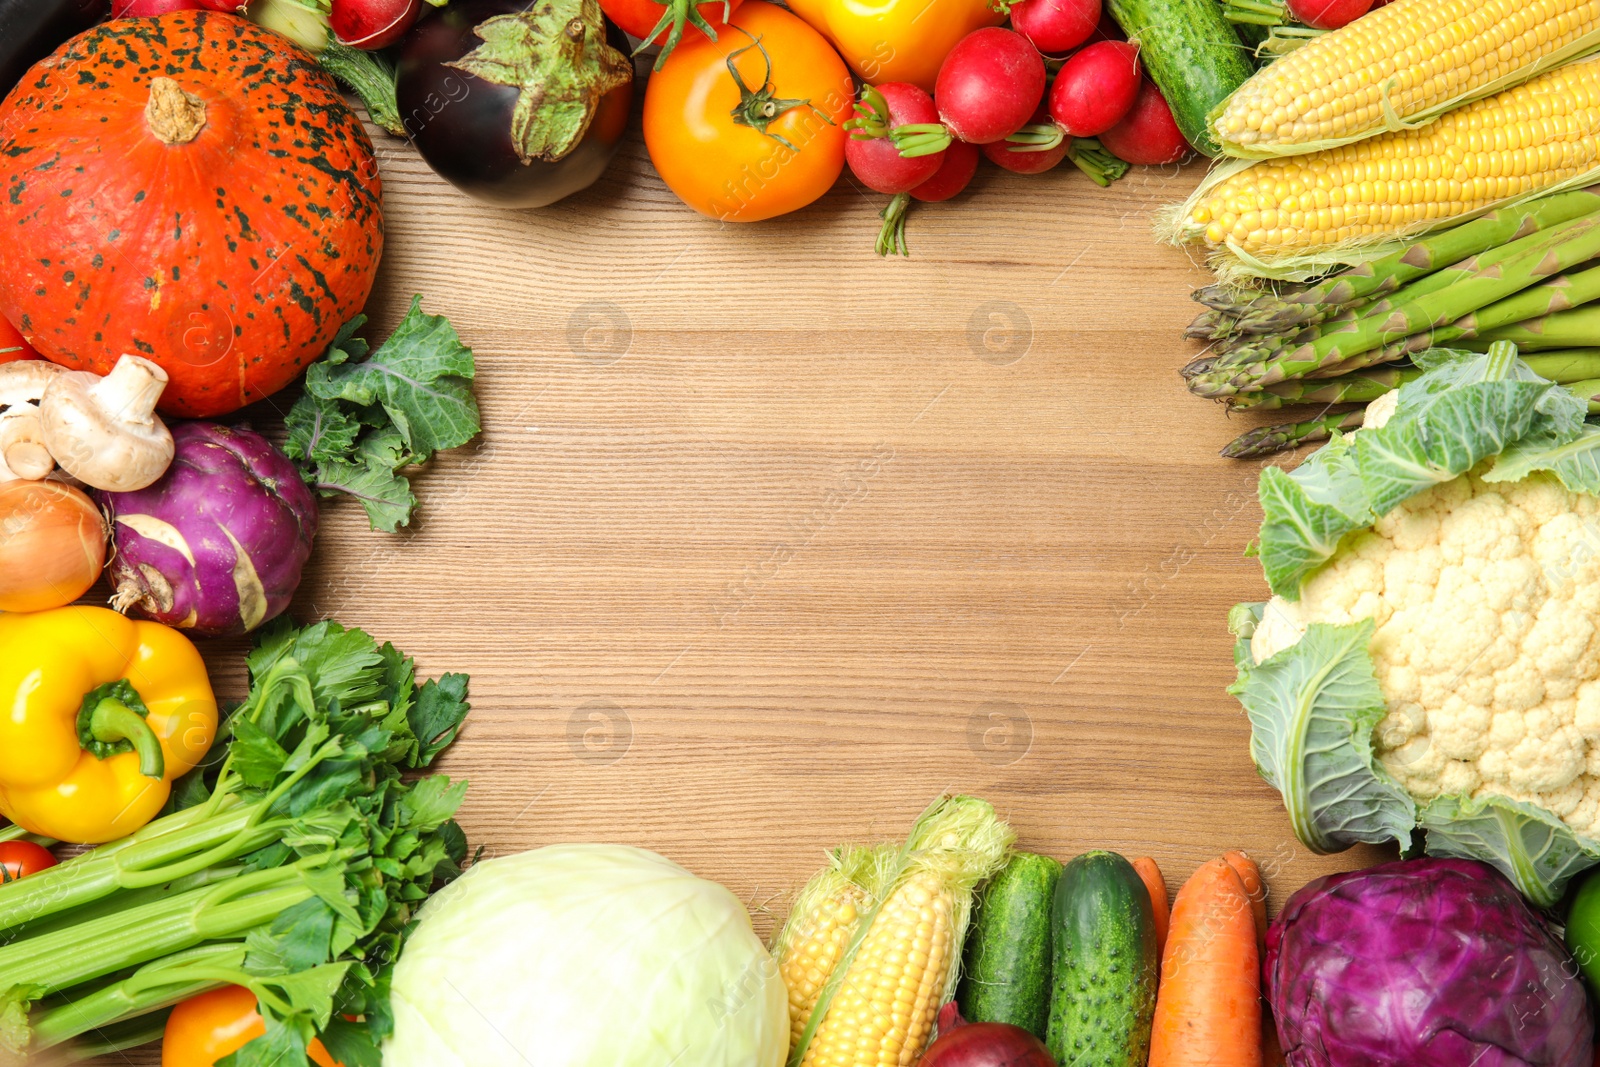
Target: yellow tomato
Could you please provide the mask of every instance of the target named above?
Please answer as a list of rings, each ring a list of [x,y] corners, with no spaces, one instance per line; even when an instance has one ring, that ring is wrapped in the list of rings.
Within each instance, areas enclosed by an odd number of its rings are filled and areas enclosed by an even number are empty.
[[[740,222],[760,221],[798,209],[821,197],[836,181],[844,166],[845,123],[853,113],[853,86],[847,68],[825,39],[803,21],[771,3],[751,0],[741,6],[715,42],[700,36],[686,37],[649,81],[644,106],[644,132],[649,155],[666,184],[687,204],[712,218]]]
[[[1006,17],[990,7],[990,0],[788,0],[792,10],[828,38],[854,70],[868,83],[909,82],[933,93],[940,64],[958,42],[973,30],[1002,23]]]

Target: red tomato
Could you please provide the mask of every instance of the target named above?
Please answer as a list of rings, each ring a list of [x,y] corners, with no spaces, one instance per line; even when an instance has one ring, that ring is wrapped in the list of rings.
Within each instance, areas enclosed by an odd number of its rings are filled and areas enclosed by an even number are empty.
[[[693,32],[703,38],[704,33],[687,20],[688,3],[684,0],[670,4],[654,0],[602,0],[601,6],[605,15],[626,33],[641,40],[646,40],[665,15],[671,12],[674,18],[682,22],[686,36]],[[744,0],[711,0],[697,5],[698,14],[720,34],[727,21]],[[671,22],[648,44],[661,44],[669,37]]]
[[[0,315],[0,364],[21,360],[41,358],[39,354],[9,321]]]
[[[1338,29],[1367,14],[1373,6],[1373,0],[1288,0],[1287,5],[1291,14],[1299,21],[1317,29],[1330,30]]]
[[[757,222],[802,208],[829,191],[844,167],[847,120],[853,115],[854,87],[844,62],[818,32],[789,12],[770,3],[749,0],[735,13],[728,30],[713,43],[702,36],[687,37],[648,82],[643,117],[645,142],[652,161],[666,185],[688,205],[714,218],[732,222]]]
[[[52,853],[41,846],[26,840],[0,841],[0,882],[12,881],[55,866],[58,862]]]
[[[259,1013],[255,995],[243,986],[227,986],[182,1002],[174,1008],[167,1022],[162,1045],[162,1067],[214,1067],[215,1063],[266,1032],[265,1021]],[[339,1067],[319,1041],[313,1040],[308,1049],[311,1060],[321,1067]]]

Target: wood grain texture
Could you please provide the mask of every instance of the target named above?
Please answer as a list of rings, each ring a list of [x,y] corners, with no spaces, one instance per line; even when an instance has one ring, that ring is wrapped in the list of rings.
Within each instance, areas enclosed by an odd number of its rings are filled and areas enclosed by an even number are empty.
[[[383,142],[390,242],[372,312],[377,333],[394,326],[414,292],[454,322],[478,355],[485,430],[480,446],[441,457],[414,482],[423,506],[414,530],[394,537],[369,532],[358,507],[332,504],[295,612],[363,627],[415,655],[425,673],[470,672],[474,713],[442,769],[472,780],[462,822],[491,856],[563,841],[612,841],[653,848],[742,896],[764,936],[834,843],[896,837],[941,789],[982,794],[1015,822],[1023,846],[1064,858],[1096,846],[1157,857],[1174,889],[1204,860],[1238,846],[1262,859],[1276,904],[1310,878],[1372,856],[1313,857],[1294,839],[1278,797],[1253,771],[1244,715],[1223,689],[1233,678],[1227,608],[1266,593],[1258,566],[1241,554],[1257,528],[1256,465],[1220,460],[1216,450],[1248,424],[1186,394],[1175,371],[1195,350],[1180,334],[1196,310],[1187,295],[1210,276],[1148,235],[1152,210],[1190,190],[1201,172],[1139,172],[1103,191],[1069,167],[1032,179],[985,169],[970,196],[913,209],[910,260],[878,260],[871,252],[882,198],[841,183],[825,200],[791,218],[749,227],[716,224],[682,207],[654,175],[636,131],[601,184],[544,212],[512,213],[471,203],[431,175],[407,146]],[[241,641],[206,646],[220,689],[242,696]],[[147,1052],[105,1062],[154,1063]]]

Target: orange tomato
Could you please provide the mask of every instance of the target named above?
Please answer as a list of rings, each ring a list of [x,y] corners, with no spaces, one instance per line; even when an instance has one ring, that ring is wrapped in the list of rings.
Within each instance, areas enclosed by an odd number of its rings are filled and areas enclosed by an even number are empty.
[[[162,1067],[209,1067],[266,1032],[265,1022],[258,1010],[256,997],[249,989],[239,986],[228,986],[183,1001],[174,1008],[167,1022],[162,1045]],[[340,1067],[319,1041],[313,1040],[308,1049],[311,1060],[321,1067]]]
[[[799,209],[821,197],[836,181],[844,166],[845,122],[852,116],[854,89],[847,67],[825,39],[802,20],[773,4],[752,0],[743,4],[716,41],[688,35],[649,81],[644,106],[644,134],[651,159],[669,188],[691,207],[721,221],[758,222]]]

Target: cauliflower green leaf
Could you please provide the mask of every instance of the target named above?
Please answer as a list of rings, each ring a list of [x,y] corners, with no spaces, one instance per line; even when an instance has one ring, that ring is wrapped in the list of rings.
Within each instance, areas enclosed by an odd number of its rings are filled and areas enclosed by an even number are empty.
[[[1320,854],[1339,852],[1357,843],[1409,842],[1417,818],[1414,800],[1375,760],[1371,735],[1388,710],[1367,648],[1376,625],[1371,620],[1351,625],[1313,624],[1298,643],[1255,665],[1246,647],[1236,654],[1241,673],[1229,691],[1240,699],[1252,724],[1252,755],[1263,778],[1281,792],[1296,834],[1304,844]],[[1247,621],[1235,608],[1235,623]]]
[[[1536,375],[1508,344],[1481,355],[1432,350],[1427,355],[1428,372],[1399,389],[1393,415],[1381,426],[1368,427],[1348,437],[1337,437],[1289,475],[1274,467],[1263,471],[1258,490],[1264,514],[1259,553],[1267,580],[1275,595],[1298,601],[1303,580],[1334,555],[1343,536],[1368,526],[1410,497],[1467,473],[1480,462],[1508,451],[1525,439],[1549,450],[1583,432],[1586,405],[1567,390]]]
[[[1374,522],[1356,463],[1352,437],[1339,437],[1315,453],[1291,475],[1276,466],[1264,469],[1257,490],[1264,517],[1260,536],[1259,557],[1273,593],[1297,600],[1302,579],[1333,555],[1344,535]]]
[[[1483,477],[1487,482],[1520,482],[1536,471],[1551,471],[1570,491],[1600,496],[1600,426],[1585,426],[1576,438],[1559,442],[1548,439],[1525,439],[1510,447],[1498,457],[1494,465]]]
[[[1570,879],[1600,861],[1600,846],[1586,841],[1549,812],[1527,803],[1498,796],[1479,798],[1444,796],[1430,801],[1420,812],[1420,823],[1427,833],[1426,852],[1435,856],[1471,859],[1491,864],[1505,874],[1532,903],[1549,909],[1559,902]]]

